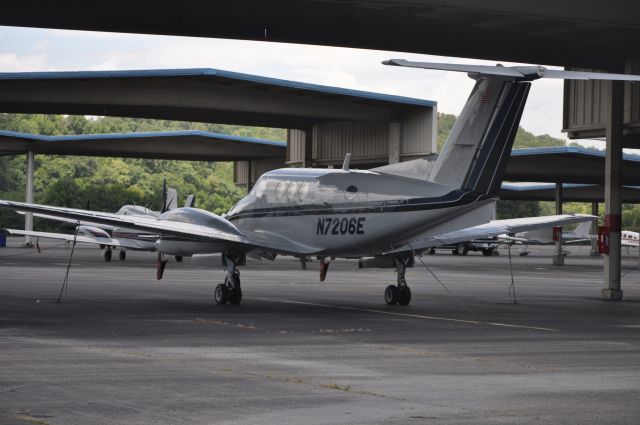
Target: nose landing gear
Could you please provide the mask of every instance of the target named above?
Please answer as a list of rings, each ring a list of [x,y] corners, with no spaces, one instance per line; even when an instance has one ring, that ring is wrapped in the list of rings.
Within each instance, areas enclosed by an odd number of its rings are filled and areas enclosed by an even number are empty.
[[[411,300],[411,291],[405,279],[405,275],[406,267],[410,264],[414,257],[403,257],[405,258],[394,257],[394,261],[397,273],[397,285],[388,285],[384,292],[385,302],[389,305],[395,305],[397,304],[405,306],[409,304]]]

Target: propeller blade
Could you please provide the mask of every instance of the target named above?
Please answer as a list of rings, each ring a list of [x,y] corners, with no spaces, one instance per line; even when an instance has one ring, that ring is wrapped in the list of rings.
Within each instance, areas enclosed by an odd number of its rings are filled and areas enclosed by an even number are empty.
[[[166,178],[163,179],[162,190],[162,202],[161,213],[163,213],[167,211],[167,189]]]

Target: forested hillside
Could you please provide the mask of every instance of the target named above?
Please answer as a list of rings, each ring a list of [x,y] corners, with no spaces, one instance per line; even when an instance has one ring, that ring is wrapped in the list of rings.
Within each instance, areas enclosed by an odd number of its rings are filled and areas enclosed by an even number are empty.
[[[106,158],[36,155],[35,202],[79,208],[87,208],[104,211],[114,211],[124,204],[148,205],[156,209],[160,208],[162,179],[166,178],[169,185],[177,189],[181,200],[191,193],[196,194],[197,206],[218,213],[225,213],[246,192],[233,184],[233,163]],[[199,130],[283,141],[287,136],[285,130],[223,125],[109,117],[90,119],[79,116],[5,114],[0,114],[0,129],[37,134],[51,135],[178,130]],[[26,162],[24,155],[14,157],[0,157],[0,199],[24,200]],[[22,226],[23,218],[10,211],[2,210],[0,214],[0,227]],[[35,223],[41,228],[52,228],[44,223]]]
[[[233,165],[229,163],[74,157],[37,155],[36,160],[35,187],[35,201],[41,203],[106,211],[114,211],[123,204],[132,203],[160,208],[160,190],[163,177],[178,191],[181,200],[189,193],[196,193],[198,206],[217,213],[224,213],[246,192],[233,184]],[[179,130],[199,130],[275,140],[286,140],[286,130],[211,124],[111,117],[89,118],[78,116],[12,114],[0,114],[0,129],[39,134],[50,135]],[[17,157],[0,157],[0,199],[24,200],[26,158],[22,155]],[[523,203],[501,202],[499,206],[499,217],[527,216],[553,213],[552,203]],[[519,148],[565,145],[565,141],[545,135],[536,136],[519,127],[514,147]],[[456,116],[448,114],[438,114],[438,144],[441,148],[455,121]],[[11,211],[0,211],[0,227],[21,226],[24,219]],[[640,226],[640,210],[627,205],[624,220],[625,227]],[[566,204],[566,210],[588,212],[589,206],[581,204]],[[40,228],[51,228],[40,223]]]

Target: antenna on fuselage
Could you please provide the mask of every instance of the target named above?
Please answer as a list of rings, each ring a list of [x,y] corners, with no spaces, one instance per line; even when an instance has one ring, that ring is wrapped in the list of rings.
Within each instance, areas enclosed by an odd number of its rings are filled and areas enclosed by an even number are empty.
[[[342,170],[347,171],[349,170],[351,159],[352,154],[351,153],[347,153],[344,160],[342,168]]]

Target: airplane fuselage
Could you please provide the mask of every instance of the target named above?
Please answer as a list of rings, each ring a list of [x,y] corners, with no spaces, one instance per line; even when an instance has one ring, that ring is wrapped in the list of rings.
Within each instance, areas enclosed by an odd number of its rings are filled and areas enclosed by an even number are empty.
[[[305,169],[287,168],[268,172],[261,177],[249,194],[237,203],[226,216],[227,223],[232,223],[239,233],[255,240],[276,241],[283,242],[292,247],[290,254],[313,253],[314,255],[355,257],[379,254],[401,244],[476,208],[483,203],[470,203],[477,200],[477,195],[432,182],[371,171],[328,169]],[[204,244],[194,241],[190,242],[174,238],[164,238],[157,247],[162,252],[183,255],[194,253],[214,252],[221,247],[214,243]],[[194,209],[178,209],[171,212],[175,219],[205,224],[211,220],[211,213]]]

